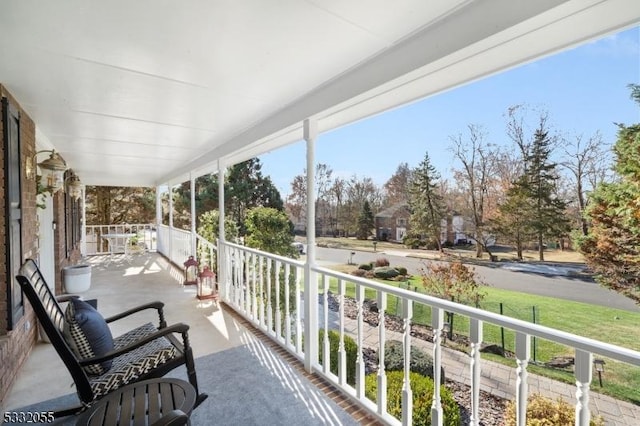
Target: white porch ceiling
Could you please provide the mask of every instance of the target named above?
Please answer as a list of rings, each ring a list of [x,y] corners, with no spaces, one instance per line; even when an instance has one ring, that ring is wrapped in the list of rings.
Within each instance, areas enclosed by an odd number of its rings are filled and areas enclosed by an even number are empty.
[[[306,118],[317,118],[320,131],[329,130],[575,45],[640,23],[640,0],[393,0],[187,0],[178,2],[165,0],[109,1],[63,0],[55,2],[32,0],[9,0],[0,2],[0,80],[36,122],[40,146],[53,146],[87,185],[151,186],[188,179],[189,172],[215,172],[219,157],[232,164],[302,139],[302,121]]]

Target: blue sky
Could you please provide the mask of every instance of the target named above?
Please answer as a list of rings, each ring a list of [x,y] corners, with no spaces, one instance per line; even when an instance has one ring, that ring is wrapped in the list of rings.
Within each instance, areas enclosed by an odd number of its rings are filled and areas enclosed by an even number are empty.
[[[543,109],[549,113],[549,123],[553,130],[568,136],[583,134],[587,137],[599,131],[607,144],[615,143],[617,128],[614,123],[640,123],[640,109],[629,97],[628,83],[640,83],[640,28],[636,27],[543,59],[344,127],[318,136],[316,147],[316,162],[328,164],[336,176],[347,178],[355,174],[361,177],[371,177],[379,186],[385,183],[403,161],[411,167],[417,166],[427,150],[433,163],[444,177],[449,176],[453,167],[458,167],[449,149],[451,136],[465,134],[468,124],[481,125],[487,134],[485,140],[502,145],[507,144],[505,113],[510,106],[524,103],[531,109]],[[302,173],[306,163],[304,142],[299,142],[260,157],[264,175],[269,175],[283,197],[290,193],[290,182],[294,176]],[[530,125],[535,125],[535,115],[531,115]]]

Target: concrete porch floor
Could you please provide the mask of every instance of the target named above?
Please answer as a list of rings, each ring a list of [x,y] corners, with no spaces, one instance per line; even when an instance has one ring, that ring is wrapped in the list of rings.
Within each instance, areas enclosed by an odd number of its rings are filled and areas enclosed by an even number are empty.
[[[308,375],[298,361],[257,331],[248,323],[224,305],[208,301],[201,301],[196,298],[196,286],[182,286],[182,271],[174,267],[163,257],[154,252],[126,258],[122,255],[89,257],[86,262],[92,265],[92,284],[90,290],[81,294],[84,299],[98,299],[98,310],[106,317],[147,302],[158,300],[165,302],[165,313],[168,324],[183,322],[190,326],[189,335],[195,358],[246,345],[258,339],[313,382],[316,386],[361,424],[378,424],[375,420],[367,416],[366,412],[338,393],[331,386]],[[4,404],[4,410],[12,410],[75,392],[72,379],[51,344],[40,341],[36,345],[14,383]],[[140,320],[158,322],[154,312],[149,312],[148,316],[136,315],[132,318],[117,321],[111,326],[113,335],[117,336],[140,324]]]

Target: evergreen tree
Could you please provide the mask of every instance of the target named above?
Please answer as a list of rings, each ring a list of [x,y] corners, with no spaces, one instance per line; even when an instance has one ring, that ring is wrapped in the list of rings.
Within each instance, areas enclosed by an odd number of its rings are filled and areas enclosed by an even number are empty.
[[[245,224],[246,214],[248,210],[254,207],[271,207],[280,211],[284,211],[284,204],[279,192],[269,177],[263,176],[261,170],[262,165],[257,157],[237,164],[230,167],[225,175],[225,211],[227,216],[233,219],[240,229],[240,234],[244,235],[246,231]],[[196,217],[198,221],[196,227],[200,226],[199,221],[203,213],[212,210],[217,210],[219,206],[218,197],[218,174],[197,177],[195,184]],[[173,190],[174,204],[174,226],[185,229],[190,229],[191,211],[190,207],[191,199],[189,182],[185,182]]]
[[[614,148],[616,160],[615,169],[619,176],[618,182],[600,184],[590,197],[585,216],[591,223],[588,235],[578,238],[578,247],[585,256],[588,265],[596,274],[597,281],[602,285],[626,296],[640,304],[640,123],[627,126],[619,124],[618,138]],[[640,106],[640,85],[631,85],[632,96]]]
[[[517,257],[519,260],[523,260],[523,253],[524,245],[534,237],[534,231],[529,220],[532,214],[532,207],[531,200],[522,185],[514,184],[507,192],[505,201],[498,206],[498,215],[490,221],[489,227],[490,231],[501,238],[505,243],[512,244],[516,247]]]
[[[492,222],[492,231],[501,236],[504,240],[515,244],[519,259],[522,259],[522,251],[525,243],[536,241],[539,253],[539,260],[544,261],[544,242],[550,238],[559,238],[568,233],[570,228],[569,221],[565,213],[566,204],[557,194],[557,164],[551,161],[551,139],[546,128],[546,115],[543,115],[531,142],[519,144],[522,155],[523,172],[507,192],[505,201],[498,206],[498,214]]]
[[[369,236],[374,225],[374,216],[369,203],[367,200],[365,200],[362,209],[358,218],[358,225],[357,238],[362,240],[366,240]]]
[[[444,201],[439,192],[439,183],[440,175],[432,164],[427,151],[422,162],[413,171],[409,187],[409,206],[411,211],[410,222],[411,235],[415,237],[425,236],[428,240],[435,242],[439,251],[442,251],[441,240],[441,235],[442,221],[445,217]]]
[[[284,211],[280,211],[273,208],[265,207],[256,207],[251,209],[247,213],[246,228],[247,232],[246,243],[247,246],[271,253],[297,258],[299,254],[296,248],[291,245],[294,241],[291,222]]]
[[[558,179],[557,164],[550,161],[551,149],[548,131],[542,127],[536,130],[531,150],[526,162],[528,166],[523,179],[519,180],[519,184],[531,200],[530,221],[531,227],[537,240],[540,261],[544,261],[544,242],[546,238],[557,238],[569,233],[569,222],[565,214],[566,203],[557,196],[557,188],[556,184]]]

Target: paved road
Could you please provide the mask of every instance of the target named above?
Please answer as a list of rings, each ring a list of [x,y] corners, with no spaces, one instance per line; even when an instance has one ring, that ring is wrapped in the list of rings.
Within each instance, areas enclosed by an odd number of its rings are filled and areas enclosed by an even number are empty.
[[[504,269],[497,264],[491,267],[483,266],[474,266],[476,272],[483,281],[492,286],[503,289],[523,292],[537,295],[555,297],[580,302],[625,310],[635,312],[640,312],[640,307],[629,299],[615,292],[606,289],[591,280],[578,277],[569,277],[560,275],[552,276],[538,273],[513,271]],[[367,263],[383,256],[390,260],[392,265],[401,265],[407,268],[409,272],[415,274],[419,272],[429,260],[411,257],[407,257],[407,252],[398,251],[382,252],[375,253],[340,249],[316,247],[316,259],[321,263],[339,263],[346,264],[350,260],[356,264]],[[506,265],[500,261],[501,266]]]

